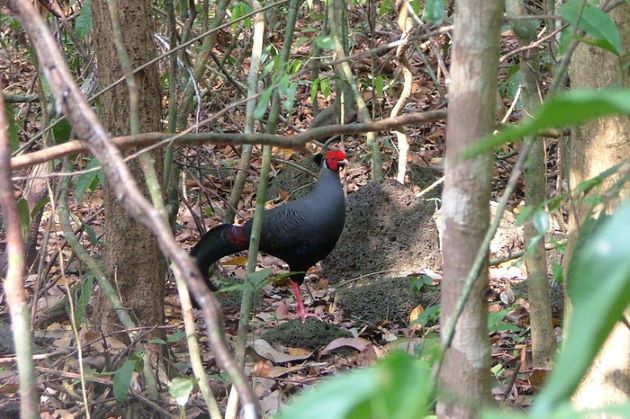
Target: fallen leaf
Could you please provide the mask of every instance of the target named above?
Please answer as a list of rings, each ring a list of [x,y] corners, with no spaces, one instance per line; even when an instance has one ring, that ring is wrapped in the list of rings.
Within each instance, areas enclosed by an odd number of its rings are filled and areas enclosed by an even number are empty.
[[[255,351],[258,355],[262,357],[270,360],[276,363],[283,363],[303,360],[308,358],[312,355],[312,351],[307,354],[296,355],[292,355],[279,351],[274,348],[266,341],[262,339],[256,339],[254,342],[253,347]]]
[[[247,257],[243,256],[239,256],[231,258],[230,258],[223,262],[222,261],[222,265],[237,266],[246,265],[247,263]]]
[[[289,311],[288,306],[286,303],[282,302],[280,303],[279,303],[275,310],[276,318],[280,320],[285,320],[290,318],[290,314]]]
[[[270,417],[274,415],[279,409],[282,404],[282,394],[279,390],[275,390],[268,395],[264,397],[259,401],[260,407],[264,417]]]
[[[355,349],[361,353],[371,343],[366,339],[358,337],[356,338],[338,338],[332,341],[321,351],[321,355],[326,355],[342,347],[351,347]]]
[[[377,348],[374,345],[370,344],[359,354],[358,358],[357,363],[362,366],[370,366],[374,364],[382,355],[382,351]]]

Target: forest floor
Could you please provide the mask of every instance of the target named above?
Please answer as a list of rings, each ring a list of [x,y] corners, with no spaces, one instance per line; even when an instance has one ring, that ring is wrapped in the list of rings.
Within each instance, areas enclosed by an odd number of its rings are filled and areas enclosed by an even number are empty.
[[[293,394],[341,371],[373,364],[392,349],[403,349],[415,353],[418,346],[436,337],[439,332],[439,290],[442,277],[439,264],[418,262],[411,256],[404,258],[404,250],[383,243],[374,256],[386,256],[390,251],[409,268],[403,271],[363,271],[350,278],[333,279],[334,264],[326,263],[311,270],[304,285],[310,290],[304,293],[308,310],[319,315],[321,321],[310,320],[303,326],[295,318],[295,303],[287,288],[268,285],[261,289],[254,307],[246,369],[254,378],[256,392],[266,415],[272,414]],[[514,219],[522,205],[523,193],[521,184],[510,202],[511,217],[503,243],[496,243],[494,256],[506,260],[490,267],[489,308],[489,336],[492,346],[492,366],[493,394],[496,400],[518,408],[527,408],[546,372],[532,369],[529,327],[529,308],[523,283],[526,273],[521,259],[513,256],[524,250]],[[81,400],[77,383],[76,343],[67,318],[52,322],[36,321],[66,293],[59,283],[59,268],[52,267],[47,283],[51,286],[35,312],[35,338],[39,379],[43,380],[42,417],[69,417]],[[186,172],[200,164],[207,169],[201,182],[186,180],[184,197],[194,206],[179,208],[177,240],[187,250],[199,239],[193,217],[202,217],[207,228],[220,222],[232,184],[238,153],[233,147],[207,146],[180,149],[177,161]],[[442,121],[407,129],[411,148],[408,159],[412,169],[405,184],[396,193],[399,199],[418,199],[426,185],[415,176],[416,170],[429,169],[439,181],[443,162],[446,123]],[[350,313],[339,296],[346,283],[374,276],[367,286],[381,286],[395,280],[396,287],[384,286],[397,294],[394,305],[386,307],[387,315],[368,317],[355,309]],[[405,112],[418,112],[444,108],[444,78],[436,85],[424,70],[419,57],[411,57],[415,67],[412,95]],[[177,292],[170,282],[166,299],[166,328],[169,346],[182,372],[190,373]],[[343,176],[349,199],[369,184],[370,156],[362,139],[346,138],[343,144],[352,161]],[[3,85],[32,93],[36,73],[26,59],[26,50],[11,50],[0,56]],[[0,390],[0,411],[11,412],[16,408],[17,390],[15,365],[12,361],[8,329],[0,328]],[[95,216],[88,223],[98,237],[102,232],[102,193],[98,188],[72,207],[73,213],[84,218]],[[255,147],[251,172],[238,209],[238,219],[249,219],[252,215],[261,151]],[[515,159],[513,148],[505,147],[496,160],[492,198],[495,202],[502,193]],[[306,88],[299,93],[304,100],[288,118],[284,135],[307,129],[313,117]],[[221,295],[228,339],[234,340],[240,316],[238,294]],[[381,133],[385,177],[394,178],[398,158],[394,133]],[[241,255],[223,259],[221,275],[236,282],[244,278],[246,258]],[[220,404],[225,402],[227,391],[211,353],[205,350],[204,359]],[[300,162],[309,154],[275,148],[272,176],[279,179],[285,161]],[[237,93],[227,84],[213,87],[218,93],[204,111],[210,113],[225,107]],[[277,195],[269,198],[270,205],[279,205],[291,198],[300,186],[274,183],[270,185]],[[273,257],[259,255],[258,268],[270,268],[273,275],[286,272],[287,266]],[[195,392],[187,410],[187,418],[204,414],[200,395]],[[556,286],[554,290],[554,322],[560,327],[562,309],[561,292]],[[417,229],[430,232],[435,243],[439,240],[432,212]],[[375,115],[386,117],[394,101],[384,99],[374,101]],[[29,118],[18,133],[21,141],[40,131]],[[47,259],[56,258],[61,235],[52,232]],[[243,122],[237,116],[221,127],[224,132],[241,132]],[[419,253],[439,261],[439,249],[421,243]],[[101,349],[93,345],[85,348],[84,359],[102,356]],[[81,283],[85,273],[71,268],[67,281]],[[550,142],[547,149],[551,168],[556,152],[556,143]],[[112,402],[111,391],[105,390],[95,403]],[[370,295],[365,289],[348,288],[351,293]],[[32,293],[36,281],[30,276],[26,283]],[[3,306],[1,320],[8,324],[8,313]],[[555,174],[549,172],[550,187],[555,187]],[[86,334],[81,337],[86,342],[100,337]],[[122,344],[117,349],[123,354],[129,349]],[[42,221],[52,217],[49,207]],[[389,216],[395,220],[398,215],[390,210]],[[322,98],[321,105],[325,106],[330,102]],[[504,42],[514,42],[508,34]],[[199,320],[199,330],[206,328]],[[510,82],[505,74],[503,84]],[[343,245],[352,248],[352,241]],[[365,307],[373,303],[366,299]]]

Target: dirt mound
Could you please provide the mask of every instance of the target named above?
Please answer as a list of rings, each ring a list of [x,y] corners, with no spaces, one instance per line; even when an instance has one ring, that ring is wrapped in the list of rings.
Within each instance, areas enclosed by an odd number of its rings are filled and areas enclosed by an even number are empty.
[[[436,208],[436,201],[418,198],[407,188],[392,180],[387,180],[380,182],[372,182],[347,197],[345,228],[335,249],[322,263],[325,276],[334,283],[379,272],[384,277],[404,276],[421,271],[423,268],[440,269],[441,263],[438,234],[432,215]]]

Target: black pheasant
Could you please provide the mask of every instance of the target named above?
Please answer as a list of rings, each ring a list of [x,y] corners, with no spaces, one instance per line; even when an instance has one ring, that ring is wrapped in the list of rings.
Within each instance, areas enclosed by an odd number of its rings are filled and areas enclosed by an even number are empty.
[[[298,314],[304,321],[307,317],[299,287],[304,279],[306,271],[328,255],[333,249],[344,227],[345,213],[345,199],[338,172],[346,165],[346,154],[339,150],[325,151],[319,180],[309,194],[299,199],[265,211],[259,247],[261,251],[281,259],[287,263],[292,272],[300,272],[291,276],[290,283],[296,299]],[[242,226],[227,224],[217,226],[208,231],[192,249],[191,254],[196,260],[200,270],[210,287],[213,287],[208,277],[208,270],[211,264],[226,256],[248,248],[252,225],[251,219]]]

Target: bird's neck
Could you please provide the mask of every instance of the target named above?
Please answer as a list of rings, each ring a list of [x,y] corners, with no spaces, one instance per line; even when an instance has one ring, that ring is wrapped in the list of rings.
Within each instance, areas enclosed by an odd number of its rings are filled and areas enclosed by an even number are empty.
[[[331,185],[337,185],[341,186],[339,175],[339,173],[331,170],[326,167],[324,162],[324,166],[321,171],[319,179],[314,188],[313,193],[317,193],[323,191],[330,191]]]

